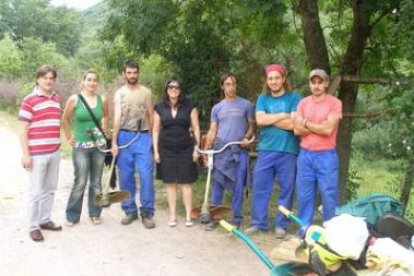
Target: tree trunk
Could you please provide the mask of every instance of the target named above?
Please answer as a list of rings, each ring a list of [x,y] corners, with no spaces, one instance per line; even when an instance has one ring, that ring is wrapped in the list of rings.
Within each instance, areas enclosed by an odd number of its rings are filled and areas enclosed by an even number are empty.
[[[301,0],[295,2],[294,8],[301,18],[303,32],[304,38],[304,42],[309,63],[310,63],[311,69],[319,68],[324,69],[329,75],[331,70],[329,60],[329,56],[319,17],[319,12],[316,0]]]
[[[403,204],[404,208],[403,213],[404,215],[406,210],[407,209],[410,196],[413,185],[414,173],[414,164],[413,159],[409,159],[405,168],[405,171],[402,185],[402,189],[401,193],[400,200]]]
[[[341,74],[352,75],[359,76],[362,66],[364,50],[367,40],[371,34],[370,19],[372,12],[367,6],[366,2],[357,0],[353,2],[353,23],[351,37],[342,65]],[[340,161],[340,198],[341,202],[346,201],[346,193],[345,193],[348,176],[348,172],[351,152],[351,145],[353,133],[352,124],[352,117],[346,117],[341,121],[337,139],[338,143],[337,147]],[[339,96],[343,104],[343,113],[353,113],[358,93],[358,84],[350,82],[342,82],[340,87]]]

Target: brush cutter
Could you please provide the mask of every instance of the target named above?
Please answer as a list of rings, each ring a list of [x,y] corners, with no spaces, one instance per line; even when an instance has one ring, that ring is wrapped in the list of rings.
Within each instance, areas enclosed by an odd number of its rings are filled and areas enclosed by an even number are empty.
[[[115,167],[116,159],[116,155],[112,160],[110,168],[109,173],[108,179],[103,189],[102,193],[95,196],[93,200],[95,205],[102,207],[109,207],[111,203],[116,203],[121,202],[130,198],[131,197],[130,192],[124,190],[109,192],[109,189],[112,175],[114,171]],[[126,148],[136,141],[140,135],[139,130],[136,135],[126,144],[119,146],[118,149],[121,150]],[[111,149],[102,149],[98,147],[99,151],[106,153],[111,151]],[[138,129],[140,129],[141,121],[140,119],[138,125]]]
[[[239,145],[243,142],[239,141],[234,142],[230,142],[226,144],[221,148],[217,150],[210,149],[202,150],[197,147],[196,146],[196,150],[201,154],[207,155],[207,165],[208,171],[205,190],[204,199],[202,206],[197,206],[192,209],[191,214],[192,218],[195,219],[200,218],[201,223],[205,224],[210,223],[212,219],[217,220],[223,218],[224,215],[231,212],[231,208],[224,205],[220,205],[210,206],[209,199],[209,195],[211,180],[211,173],[213,169],[214,159],[214,155],[223,152],[227,148],[232,145]],[[254,141],[255,137],[254,136],[249,140],[249,144]]]
[[[278,210],[287,217],[296,223],[305,234],[303,244],[297,249],[301,249],[305,252],[309,259],[309,263],[313,268],[319,275],[326,275],[326,271],[336,271],[340,269],[342,264],[342,261],[348,259],[345,257],[340,255],[328,247],[325,237],[324,228],[316,225],[312,225],[308,227],[293,212],[280,205],[278,206]]]
[[[124,190],[116,191],[109,192],[110,182],[111,176],[113,172],[114,168],[115,170],[116,157],[114,157],[111,163],[108,178],[103,189],[102,193],[95,196],[93,200],[95,205],[102,207],[109,207],[111,203],[116,203],[121,202],[130,198],[131,197],[130,192]]]
[[[237,228],[237,227],[230,224],[224,220],[220,220],[220,225],[229,232],[244,241],[248,246],[270,270],[272,276],[284,276],[303,275],[307,273],[311,272],[310,267],[305,264],[291,262],[278,265],[273,264],[269,259],[263,252],[262,250],[258,248],[248,236]]]

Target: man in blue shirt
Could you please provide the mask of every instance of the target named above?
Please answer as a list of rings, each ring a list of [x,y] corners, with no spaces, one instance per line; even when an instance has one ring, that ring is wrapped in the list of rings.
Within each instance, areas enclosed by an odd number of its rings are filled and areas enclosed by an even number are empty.
[[[214,106],[211,113],[211,119],[210,128],[207,137],[207,148],[211,147],[212,143],[214,149],[219,149],[227,143],[237,141],[242,141],[241,147],[237,146],[233,146],[214,156],[213,182],[212,197],[212,205],[221,205],[223,201],[223,196],[226,189],[232,191],[232,207],[233,215],[232,224],[239,226],[243,217],[242,214],[243,196],[247,178],[248,172],[249,159],[247,151],[243,148],[249,144],[249,140],[253,135],[253,104],[249,101],[238,96],[236,86],[237,86],[236,77],[231,73],[224,73],[220,79],[220,85],[224,95],[224,99]],[[206,230],[212,230],[217,226],[217,222],[214,221],[206,226]]]
[[[277,64],[270,64],[265,69],[265,82],[264,91],[259,97],[256,104],[256,117],[257,125],[261,127],[259,139],[259,143],[257,147],[258,155],[253,175],[252,223],[250,228],[246,229],[246,233],[250,235],[259,231],[268,231],[268,209],[274,185],[275,177],[277,177],[279,188],[279,192],[278,205],[282,205],[290,210],[293,204],[296,170],[296,159],[299,149],[299,143],[298,138],[294,136],[293,131],[292,113],[295,112],[301,97],[297,92],[292,92],[288,84],[285,68],[281,65]],[[286,235],[286,230],[289,225],[289,220],[281,214],[277,214],[274,224],[276,238],[283,239]]]

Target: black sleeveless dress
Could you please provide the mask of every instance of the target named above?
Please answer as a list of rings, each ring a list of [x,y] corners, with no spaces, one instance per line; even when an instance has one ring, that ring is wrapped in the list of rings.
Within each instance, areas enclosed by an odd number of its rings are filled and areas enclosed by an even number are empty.
[[[191,184],[193,182],[197,179],[197,168],[196,163],[193,162],[192,157],[195,144],[193,139],[190,134],[189,129],[191,125],[191,113],[195,106],[187,99],[185,99],[182,104],[178,107],[176,117],[173,118],[170,106],[163,101],[155,106],[155,110],[161,118],[161,124],[159,136],[158,145],[161,162],[157,166],[157,179],[161,179],[165,183]]]

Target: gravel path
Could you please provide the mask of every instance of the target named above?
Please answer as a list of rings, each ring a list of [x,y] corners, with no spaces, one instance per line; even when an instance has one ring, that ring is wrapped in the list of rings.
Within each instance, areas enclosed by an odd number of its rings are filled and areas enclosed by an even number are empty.
[[[0,166],[0,219],[2,227],[0,227],[0,275],[110,275],[251,275],[270,275],[269,271],[254,254],[240,240],[230,237],[221,230],[207,232],[198,224],[192,228],[185,228],[182,218],[176,228],[167,228],[167,211],[158,209],[155,218],[158,227],[152,230],[146,230],[140,221],[124,227],[119,223],[122,215],[119,205],[114,205],[103,211],[102,217],[103,223],[95,227],[86,216],[87,205],[85,204],[81,223],[72,228],[64,228],[62,232],[44,232],[46,241],[42,243],[34,243],[28,236],[25,204],[26,198],[27,176],[20,164],[20,149],[17,136],[0,126],[0,147],[1,151]],[[55,200],[53,219],[58,223],[64,223],[64,210],[72,179],[72,163],[64,159],[61,163],[61,170],[58,189]],[[266,254],[270,253],[272,245],[267,242],[258,243],[260,247],[265,247]]]

